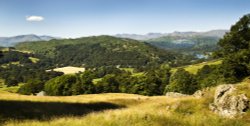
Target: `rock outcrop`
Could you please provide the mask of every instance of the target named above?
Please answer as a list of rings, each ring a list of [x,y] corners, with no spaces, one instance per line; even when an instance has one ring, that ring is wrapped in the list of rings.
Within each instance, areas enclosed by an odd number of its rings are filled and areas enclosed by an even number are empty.
[[[37,92],[36,96],[46,96],[46,92],[44,91],[42,91],[38,93]]]
[[[166,95],[167,97],[171,97],[176,98],[190,96],[188,95],[175,92],[167,92]]]
[[[196,98],[201,98],[208,94],[209,94],[210,89],[208,88],[209,87],[205,88],[201,90],[197,90],[192,96]]]
[[[237,95],[236,92],[236,90],[233,85],[222,85],[218,86],[215,92],[214,101],[209,107],[213,111],[224,117],[227,117],[232,118],[239,115],[243,114],[248,108],[249,110],[249,101],[245,94],[241,94]]]

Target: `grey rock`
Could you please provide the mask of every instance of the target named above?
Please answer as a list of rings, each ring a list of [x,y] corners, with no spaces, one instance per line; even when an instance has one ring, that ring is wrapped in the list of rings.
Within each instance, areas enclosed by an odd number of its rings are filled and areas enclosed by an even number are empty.
[[[38,93],[37,92],[36,96],[46,96],[46,92],[44,91],[42,91]]]
[[[171,97],[176,98],[190,96],[188,95],[175,92],[167,92],[166,95],[167,97]]]
[[[210,110],[214,111],[215,112],[224,117],[227,117],[232,118],[242,114],[248,109],[249,109],[249,101],[245,94],[243,94],[237,95],[235,92],[236,90],[233,85],[222,85],[218,86],[215,92],[214,101],[213,103],[209,105]]]
[[[196,98],[202,98],[205,94],[205,92],[201,90],[199,90],[197,91],[192,95]]]

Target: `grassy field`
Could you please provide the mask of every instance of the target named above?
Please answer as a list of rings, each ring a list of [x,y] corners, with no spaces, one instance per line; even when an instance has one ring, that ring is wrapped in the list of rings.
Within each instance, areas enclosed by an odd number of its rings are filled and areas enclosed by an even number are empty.
[[[5,86],[3,81],[4,80],[0,79],[0,91],[6,91],[7,92],[16,93],[20,87],[21,85],[22,87],[23,83],[21,83],[16,86],[8,87],[6,85]]]
[[[180,67],[174,68],[170,71],[174,72],[179,68],[183,68],[187,71],[193,74],[196,74],[200,68],[201,69],[203,66],[208,65],[217,65],[222,63],[222,60],[216,60],[214,61],[210,61],[197,64]]]
[[[212,102],[213,94],[213,89],[212,88],[204,98],[198,99],[191,96],[180,98],[172,98],[164,96],[154,96],[150,97],[131,94],[112,93],[104,94],[97,94],[73,96],[63,96],[59,97],[53,96],[27,96],[10,93],[4,91],[0,91],[0,124],[10,126],[44,126],[48,125],[53,126],[124,126],[250,126],[250,112],[247,112],[242,118],[230,119],[222,118],[211,112],[208,108],[209,103]],[[250,87],[250,81],[246,81],[236,86],[243,92],[249,91]]]
[[[84,72],[85,70],[85,68],[77,67],[73,67],[69,66],[67,67],[57,68],[53,69],[54,71],[63,72],[65,74],[73,74],[81,72]],[[46,70],[49,71],[51,70]]]

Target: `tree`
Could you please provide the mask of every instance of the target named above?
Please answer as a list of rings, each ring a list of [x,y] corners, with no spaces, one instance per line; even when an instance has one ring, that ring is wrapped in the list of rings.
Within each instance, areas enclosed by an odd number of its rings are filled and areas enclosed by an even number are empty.
[[[197,83],[193,75],[181,68],[177,70],[170,78],[170,84],[166,86],[166,91],[169,92],[177,92],[187,94],[191,94],[195,92],[198,88]]]
[[[92,81],[93,81],[94,76],[92,72],[90,71],[85,71],[84,73],[77,75],[75,76],[77,76],[77,80],[75,84],[72,87],[72,91],[73,95],[86,94],[96,93],[95,92],[95,86],[94,86]]]
[[[28,83],[23,85],[19,88],[18,93],[22,94],[27,95],[33,94],[34,95],[39,92],[43,90],[44,86],[44,83],[40,82],[42,81],[36,80],[30,80]]]
[[[18,81],[16,79],[12,78],[6,78],[4,82],[4,84],[8,87],[13,86],[17,86],[18,85]]]
[[[115,75],[111,74],[109,74],[105,76],[102,80],[97,83],[98,87],[97,85],[97,90],[99,90],[99,91],[104,93],[113,92],[117,92],[115,93],[119,92],[119,83],[116,79]]]
[[[66,96],[71,95],[73,94],[72,90],[72,86],[77,83],[78,78],[77,77],[76,75],[63,75],[52,79],[47,82],[46,83],[44,88],[46,93],[49,95],[59,95]]]
[[[4,57],[3,56],[3,52],[1,50],[0,52],[0,58]]]
[[[225,35],[223,39],[220,40],[218,44],[221,48],[216,54],[223,57],[223,63],[221,66],[222,71],[221,71],[224,78],[226,82],[230,83],[234,83],[239,81],[250,74],[249,63],[250,65],[250,14],[243,16],[236,24],[231,27],[230,32],[229,32]]]
[[[220,70],[220,66],[214,65],[208,66],[210,65],[206,65],[204,66],[200,69],[198,71],[195,77],[196,77],[196,78],[198,85],[199,89],[200,89],[207,87],[215,86],[217,85],[223,81],[223,77]]]

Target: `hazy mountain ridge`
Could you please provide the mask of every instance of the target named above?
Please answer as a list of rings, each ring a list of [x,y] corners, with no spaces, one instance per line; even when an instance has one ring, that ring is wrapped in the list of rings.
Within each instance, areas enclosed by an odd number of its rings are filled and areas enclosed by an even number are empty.
[[[198,36],[211,37],[215,37],[222,38],[227,31],[228,33],[228,30],[210,30],[212,31],[200,32],[195,32],[191,31],[187,32],[182,32],[176,31],[172,33],[149,33],[144,35],[136,34],[118,34],[114,35],[115,37],[124,38],[128,38],[138,40],[142,40],[146,41],[144,40],[156,39],[158,38],[171,36],[172,37],[191,37]]]
[[[27,42],[42,41],[48,41],[53,39],[57,39],[59,38],[48,36],[40,36],[32,34],[28,34],[30,35],[22,35],[10,37],[0,37],[0,46],[9,47],[9,46],[13,46],[21,42]]]
[[[136,34],[118,34],[114,35],[115,37],[124,38],[128,38],[138,40],[145,40],[157,38],[167,35],[168,34],[156,33],[149,33],[144,35]]]
[[[193,54],[198,54],[209,53],[214,51],[218,49],[218,45],[217,44],[222,37],[226,34],[227,30],[211,30],[213,31],[201,32],[175,32],[171,33],[166,36],[164,36],[157,38],[146,40],[145,41],[157,47],[170,50],[176,50],[179,52]]]

